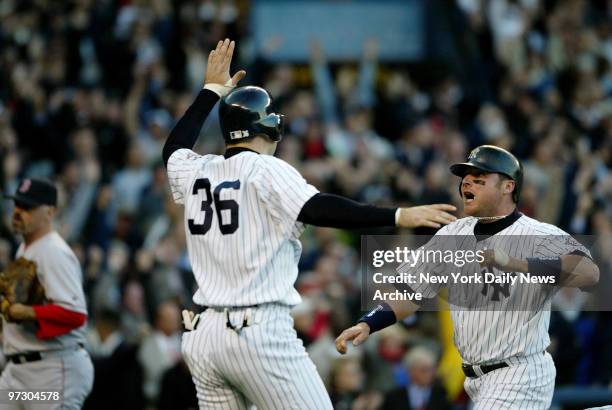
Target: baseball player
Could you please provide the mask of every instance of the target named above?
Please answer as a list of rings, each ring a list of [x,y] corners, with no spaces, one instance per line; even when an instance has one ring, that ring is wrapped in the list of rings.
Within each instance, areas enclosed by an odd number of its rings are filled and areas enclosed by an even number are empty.
[[[510,152],[495,146],[483,145],[472,151],[467,162],[452,165],[450,170],[461,178],[460,189],[466,217],[444,226],[430,242],[441,241],[444,235],[455,235],[460,249],[483,249],[482,265],[496,272],[529,272],[534,275],[550,275],[563,280],[563,286],[580,287],[593,286],[599,279],[599,270],[590,258],[589,251],[559,228],[522,215],[516,208],[520,193],[523,174],[521,164]],[[496,302],[496,310],[469,309],[451,303],[455,342],[464,363],[462,367],[466,377],[464,387],[478,409],[548,409],[552,399],[556,371],[551,357],[545,350],[549,344],[550,300],[557,286],[508,286],[484,284],[470,287],[471,292]],[[337,351],[346,353],[347,342],[352,340],[354,345],[359,345],[372,333],[408,316],[420,307],[411,302],[393,302],[389,304],[384,303],[360,319],[357,325],[345,330],[336,340]],[[423,282],[409,287],[427,298],[435,297],[441,285]],[[465,292],[466,288],[448,286],[449,301],[458,299],[452,293]],[[415,264],[414,272],[423,271],[424,264]],[[411,268],[403,264],[397,271],[405,272]],[[426,269],[441,270],[440,266],[427,265]],[[540,306],[539,310],[525,307]]]
[[[15,204],[12,221],[13,231],[23,237],[23,243],[19,246],[16,256],[25,258],[36,263],[38,278],[44,289],[48,303],[32,306],[16,303],[9,307],[3,319],[3,349],[8,361],[0,377],[0,391],[4,397],[0,402],[0,409],[44,408],[55,409],[80,409],[93,385],[93,366],[89,356],[83,347],[85,340],[86,303],[82,285],[82,273],[78,259],[68,245],[53,228],[53,219],[57,202],[57,190],[53,183],[42,179],[25,179],[20,184],[16,193],[8,198],[13,199]],[[12,403],[6,398],[7,393],[15,390],[33,390],[45,392],[59,392],[59,396],[54,396],[42,408],[40,401],[45,396],[39,396],[21,403]]]
[[[262,409],[328,409],[332,407],[326,390],[293,327],[289,310],[302,300],[294,287],[301,250],[299,239],[304,223],[335,227],[380,226],[439,226],[453,220],[451,205],[436,205],[410,208],[390,209],[360,204],[342,197],[320,193],[287,163],[272,156],[281,137],[283,116],[269,111],[271,99],[266,90],[250,86],[231,90],[246,73],[240,70],[231,78],[229,68],[235,45],[226,38],[209,55],[204,88],[170,134],[163,150],[163,158],[175,203],[184,204],[184,220],[189,256],[199,288],[193,298],[195,303],[206,308],[199,316],[185,317],[186,327],[194,330],[183,334],[182,350],[195,384],[201,408],[239,409],[254,405]],[[219,108],[221,127],[226,144],[225,155],[199,155],[191,150],[198,137],[203,122],[220,97],[224,97]]]

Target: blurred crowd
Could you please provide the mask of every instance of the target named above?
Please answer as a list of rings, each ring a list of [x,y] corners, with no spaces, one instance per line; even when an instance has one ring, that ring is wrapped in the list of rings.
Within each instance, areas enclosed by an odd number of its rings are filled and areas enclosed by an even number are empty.
[[[458,181],[447,171],[450,163],[464,161],[470,149],[485,142],[510,149],[524,162],[525,176],[520,211],[578,235],[598,235],[601,249],[612,249],[612,5],[611,1],[561,0],[460,0],[444,2],[457,34],[453,64],[444,61],[384,64],[378,61],[376,38],[364,44],[361,61],[336,63],[325,54],[325,45],[313,39],[307,64],[276,63],[270,57],[283,38],[273,38],[255,53],[249,35],[249,2],[200,0],[1,0],[0,5],[0,183],[4,192],[14,192],[21,176],[49,176],[59,184],[61,196],[57,228],[74,249],[82,263],[89,306],[89,348],[95,363],[95,386],[86,408],[188,408],[196,405],[195,392],[180,353],[180,308],[191,307],[194,284],[186,251],[181,209],[172,203],[161,158],[163,141],[202,85],[208,50],[225,36],[237,40],[236,68],[245,68],[249,75],[243,83],[264,86],[274,98],[275,110],[287,115],[287,130],[276,154],[299,169],[307,180],[322,190],[381,205],[458,202]],[[359,240],[363,232],[308,228],[302,239],[304,247],[297,286],[305,301],[294,310],[295,328],[325,381],[336,409],[459,408],[468,400],[462,392],[450,391],[437,368],[446,347],[440,340],[438,315],[426,312],[372,337],[364,347],[340,359],[332,344],[336,335],[360,316]],[[610,386],[612,374],[612,328],[609,312],[586,311],[587,297],[569,292],[560,296],[574,308],[552,313],[550,350],[557,364],[557,385]],[[0,268],[7,265],[17,242],[10,232],[11,202],[1,202]],[[215,112],[204,126],[196,151],[220,153],[223,149]],[[394,233],[385,229],[368,233]]]

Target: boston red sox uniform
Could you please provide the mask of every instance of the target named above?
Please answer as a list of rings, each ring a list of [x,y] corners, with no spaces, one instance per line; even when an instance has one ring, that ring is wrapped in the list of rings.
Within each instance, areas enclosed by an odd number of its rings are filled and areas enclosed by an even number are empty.
[[[34,321],[25,321],[21,323],[13,323],[3,319],[3,351],[8,358],[13,357],[15,362],[9,360],[0,377],[0,390],[6,395],[7,391],[23,390],[54,391],[60,392],[60,400],[43,404],[32,401],[27,401],[20,404],[0,402],[0,409],[80,409],[93,384],[93,367],[88,353],[83,349],[85,328],[81,326],[63,335],[43,340],[37,337],[38,330]],[[23,257],[36,263],[40,282],[44,288],[48,301],[72,312],[86,314],[86,304],[82,284],[82,274],[79,262],[74,253],[57,232],[52,231],[27,246],[20,244],[16,257]]]

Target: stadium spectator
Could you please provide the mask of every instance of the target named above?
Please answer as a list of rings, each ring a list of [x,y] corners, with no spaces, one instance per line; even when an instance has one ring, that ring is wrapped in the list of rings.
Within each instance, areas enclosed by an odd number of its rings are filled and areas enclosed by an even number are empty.
[[[451,404],[448,401],[446,392],[440,381],[436,380],[436,376],[437,361],[434,353],[426,347],[419,346],[415,346],[404,356],[404,364],[407,370],[409,377],[409,382],[407,386],[399,387],[387,393],[382,406],[382,410],[410,409],[413,410],[447,410],[451,408]]]

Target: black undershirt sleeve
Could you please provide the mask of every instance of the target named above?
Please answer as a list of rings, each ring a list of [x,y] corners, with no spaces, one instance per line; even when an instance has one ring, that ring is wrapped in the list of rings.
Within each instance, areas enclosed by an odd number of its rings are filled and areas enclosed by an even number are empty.
[[[163,162],[166,167],[169,159],[173,152],[179,149],[185,148],[192,149],[196,142],[203,124],[210,112],[219,99],[219,96],[214,92],[207,89],[202,89],[199,93],[194,102],[187,110],[169,134],[162,151]]]
[[[378,227],[391,227],[395,226],[395,208],[383,208],[357,202],[341,196],[331,194],[319,193],[308,200],[302,208],[298,216],[297,220],[303,223],[316,226],[348,229],[355,228]]]

